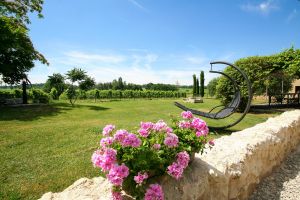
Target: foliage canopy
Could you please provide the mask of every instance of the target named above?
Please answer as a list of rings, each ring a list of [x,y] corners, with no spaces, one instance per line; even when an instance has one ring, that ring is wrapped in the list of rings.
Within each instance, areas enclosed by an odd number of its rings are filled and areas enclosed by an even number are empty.
[[[4,17],[0,17],[0,73],[3,77],[3,81],[10,84],[14,84],[19,82],[20,80],[24,78],[26,72],[28,72],[34,65],[34,61],[39,61],[44,64],[48,64],[47,60],[46,60],[42,54],[36,51],[28,35],[27,29],[15,19],[13,18],[2,16]]]
[[[234,64],[246,73],[252,85],[252,90],[253,94],[260,95],[266,93],[270,94],[270,93],[274,94],[283,92],[284,93],[289,92],[291,84],[294,79],[300,77],[300,49],[295,49],[292,47],[277,54],[269,56],[258,56],[248,57],[237,60]],[[229,80],[224,77],[220,77],[216,88],[216,92],[223,102],[226,103],[230,102],[233,91],[233,86],[230,80]],[[246,83],[243,79],[242,75],[232,68],[228,66],[224,71],[224,72],[235,79],[240,88],[242,95],[242,105],[245,104],[245,100],[247,97],[247,90]],[[281,86],[283,82],[284,87]]]
[[[0,73],[4,82],[11,84],[16,84],[22,79],[26,77],[25,73],[29,71],[34,65],[34,61],[39,61],[44,64],[48,64],[48,63],[44,56],[40,52],[36,51],[28,35],[28,28],[25,26],[30,23],[28,15],[29,11],[30,13],[37,12],[39,17],[42,17],[42,8],[43,0],[2,0],[0,3],[0,67]]]

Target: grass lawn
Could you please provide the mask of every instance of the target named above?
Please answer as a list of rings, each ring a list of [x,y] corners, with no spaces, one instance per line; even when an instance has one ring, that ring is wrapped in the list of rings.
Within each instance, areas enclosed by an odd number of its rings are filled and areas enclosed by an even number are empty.
[[[130,100],[103,102],[97,102],[87,101],[79,102],[73,107],[66,102],[54,102],[49,105],[40,106],[20,107],[16,108],[10,107],[0,107],[0,199],[37,199],[44,193],[50,191],[56,192],[62,190],[81,177],[93,177],[99,175],[98,171],[94,169],[90,161],[91,154],[97,148],[100,137],[101,128],[105,125],[111,123],[116,125],[118,129],[122,129],[135,130],[141,121],[155,121],[162,119],[169,122],[169,114],[178,116],[182,111],[173,105],[174,100],[166,99],[160,100]],[[268,117],[276,115],[276,113],[266,114],[254,114],[250,113],[242,122],[231,130],[240,130],[266,120]],[[192,105],[202,110],[208,110],[212,107],[220,103],[214,99],[205,99],[205,103]],[[207,120],[210,125],[214,123],[211,121]],[[226,134],[229,132],[221,132],[219,134]],[[217,137],[220,135],[215,135],[212,137]],[[225,123],[223,122],[213,122],[216,123]]]

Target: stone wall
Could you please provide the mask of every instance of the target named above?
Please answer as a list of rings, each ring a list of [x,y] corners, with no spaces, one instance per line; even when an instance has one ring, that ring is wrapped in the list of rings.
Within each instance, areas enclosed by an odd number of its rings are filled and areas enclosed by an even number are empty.
[[[297,110],[284,113],[277,117],[269,119],[265,122],[239,132],[235,132],[229,136],[224,136],[216,140],[213,148],[208,150],[202,155],[196,154],[195,160],[186,170],[183,178],[178,181],[168,176],[163,177],[160,181],[163,187],[165,195],[165,199],[171,200],[182,199],[189,200],[193,199],[197,200],[203,199],[208,200],[247,199],[253,191],[260,180],[272,172],[273,168],[279,165],[285,157],[288,154],[300,144],[300,110]],[[40,199],[109,199],[109,183],[104,179],[100,177],[92,179],[80,179],[64,191],[60,193],[47,193]]]

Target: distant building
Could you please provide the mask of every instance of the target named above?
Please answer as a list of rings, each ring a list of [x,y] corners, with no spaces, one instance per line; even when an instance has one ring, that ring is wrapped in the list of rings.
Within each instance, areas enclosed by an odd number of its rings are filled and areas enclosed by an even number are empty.
[[[290,92],[293,93],[300,93],[300,79],[296,79],[292,84],[292,87]]]

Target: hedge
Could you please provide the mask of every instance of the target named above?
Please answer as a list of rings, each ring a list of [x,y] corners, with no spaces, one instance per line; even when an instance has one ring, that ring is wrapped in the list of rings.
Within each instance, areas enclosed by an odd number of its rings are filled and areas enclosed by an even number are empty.
[[[186,97],[186,93],[185,92],[171,91],[163,91],[145,90],[141,91],[135,90],[102,90],[92,89],[94,90],[85,91],[79,90],[75,91],[77,92],[78,99],[120,99],[125,98],[123,99],[140,98],[177,98]],[[66,93],[64,92],[60,97],[60,99],[67,99]]]

